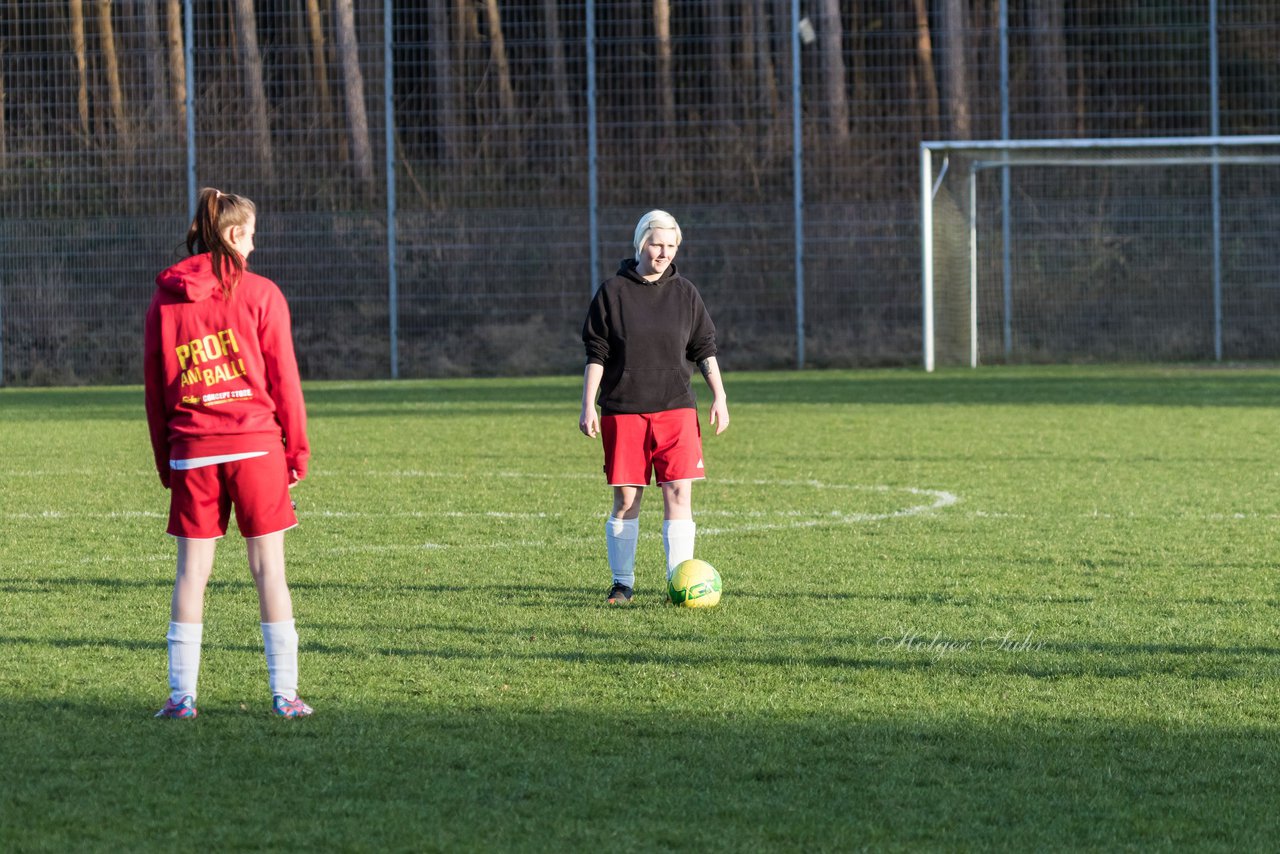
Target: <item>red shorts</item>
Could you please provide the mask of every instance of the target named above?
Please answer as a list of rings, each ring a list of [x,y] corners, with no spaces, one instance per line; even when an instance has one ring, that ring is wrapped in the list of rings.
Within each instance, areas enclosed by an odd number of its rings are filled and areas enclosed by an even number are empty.
[[[242,536],[250,539],[293,528],[298,523],[289,494],[289,476],[283,446],[271,448],[265,455],[236,461],[219,463],[186,470],[174,469],[170,471],[171,503],[167,533],[173,536],[192,539],[211,539],[224,536],[227,530],[231,509],[234,505],[237,524]]]
[[[659,484],[680,480],[704,478],[700,428],[695,409],[683,408],[652,413],[602,416],[601,427],[605,457],[604,471],[611,486],[644,486],[650,483],[651,473]]]

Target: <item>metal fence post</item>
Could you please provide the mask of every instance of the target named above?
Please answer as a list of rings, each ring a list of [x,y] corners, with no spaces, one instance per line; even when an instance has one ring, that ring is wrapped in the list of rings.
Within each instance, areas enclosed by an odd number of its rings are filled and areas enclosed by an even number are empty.
[[[805,286],[804,263],[803,174],[802,121],[801,116],[801,65],[800,0],[793,0],[791,12],[792,24],[791,42],[792,50],[792,107],[794,226],[796,339],[796,369],[803,369],[805,362]]]
[[[398,332],[398,288],[397,213],[395,143],[395,120],[393,90],[394,85],[392,0],[384,0],[384,88],[386,195],[388,274],[388,310],[390,379],[399,379]]]
[[[194,21],[193,0],[184,0],[184,59],[186,82],[185,102],[186,122],[188,221],[194,220],[197,201],[196,149],[195,133],[194,68]]]
[[[1216,361],[1222,361],[1223,354],[1222,255],[1221,188],[1221,166],[1217,158],[1220,149],[1216,145],[1211,149],[1214,157],[1211,167],[1213,279],[1212,285],[1213,295],[1214,350]],[[1209,35],[1210,72],[1209,76],[1211,136],[1218,138],[1220,132],[1219,76],[1217,0],[1209,0]]]
[[[595,0],[586,0],[585,36],[587,88],[588,184],[588,200],[591,292],[593,296],[599,284],[600,268],[598,181],[598,158],[596,37]]]

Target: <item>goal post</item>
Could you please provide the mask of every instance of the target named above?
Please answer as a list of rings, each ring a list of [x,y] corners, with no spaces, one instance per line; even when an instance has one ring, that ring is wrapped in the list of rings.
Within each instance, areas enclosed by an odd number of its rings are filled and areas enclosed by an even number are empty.
[[[920,144],[923,363],[928,372],[938,364],[1031,361],[1147,361],[1280,358],[1280,148],[1280,136],[1027,140],[929,141]]]

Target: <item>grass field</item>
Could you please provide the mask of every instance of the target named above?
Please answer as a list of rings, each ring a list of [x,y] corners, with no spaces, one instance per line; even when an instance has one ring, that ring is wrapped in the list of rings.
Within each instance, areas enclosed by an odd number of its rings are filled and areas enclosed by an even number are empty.
[[[659,496],[645,499],[635,606],[606,608],[602,526],[608,503],[597,445],[576,432],[578,379],[309,384],[313,474],[296,492],[303,524],[287,541],[301,643],[302,693],[318,713],[304,722],[270,718],[254,592],[238,535],[224,541],[208,596],[199,721],[152,720],[166,692],[164,640],[175,549],[163,532],[167,498],[152,470],[139,388],[0,389],[0,850],[572,850],[1274,850],[1280,835],[1280,650],[1278,591],[1277,369],[1083,368],[728,374],[732,428],[704,441],[711,480],[695,488],[699,556],[720,568],[726,589],[721,606],[701,612],[663,604]]]

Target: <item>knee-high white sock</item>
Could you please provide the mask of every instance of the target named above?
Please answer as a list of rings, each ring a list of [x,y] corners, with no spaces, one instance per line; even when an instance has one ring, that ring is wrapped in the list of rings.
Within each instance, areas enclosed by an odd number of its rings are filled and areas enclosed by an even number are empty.
[[[605,531],[608,560],[613,581],[633,588],[635,583],[634,570],[639,528],[639,519],[622,519],[611,516],[606,520]]]
[[[686,560],[693,558],[696,529],[696,524],[691,520],[666,520],[663,524],[662,536],[667,560],[667,578],[669,579],[679,564]]]
[[[166,637],[168,649],[169,669],[169,683],[171,691],[171,700],[176,703],[186,696],[196,697],[202,645],[202,623],[188,623],[170,622]]]
[[[296,699],[298,678],[298,638],[294,620],[261,624],[268,671],[270,688],[273,695],[281,695],[290,700]]]

